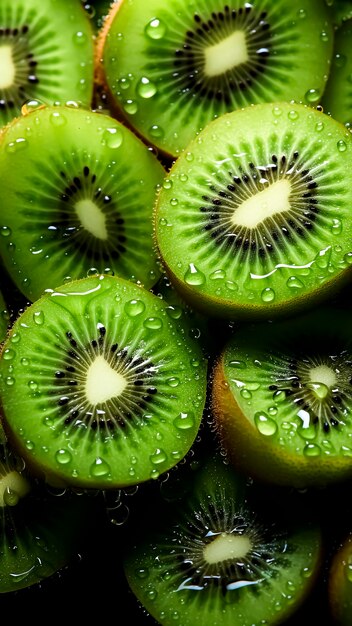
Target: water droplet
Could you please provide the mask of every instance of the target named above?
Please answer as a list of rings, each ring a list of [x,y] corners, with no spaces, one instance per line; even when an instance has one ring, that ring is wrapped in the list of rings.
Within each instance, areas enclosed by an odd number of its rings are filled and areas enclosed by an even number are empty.
[[[84,32],[80,31],[77,31],[73,36],[73,40],[74,44],[79,45],[84,45],[87,41],[87,36]]]
[[[318,121],[320,122],[317,122],[315,126],[315,130],[318,132],[321,132],[324,128],[324,123],[322,121]]]
[[[188,181],[188,177],[187,174],[183,173],[179,176],[181,182],[184,183]]]
[[[344,255],[344,260],[348,265],[352,265],[352,252],[349,252]]]
[[[16,153],[25,149],[28,147],[28,141],[24,138],[17,138],[15,141],[11,142],[6,145],[6,152],[10,153],[11,154]]]
[[[138,83],[137,84],[136,88],[137,94],[141,97],[145,99],[148,99],[152,97],[156,94],[157,90],[156,85],[152,82],[146,77],[142,77]]]
[[[162,328],[163,324],[162,320],[160,318],[156,317],[149,317],[151,318],[147,318],[144,322],[144,326],[149,329],[154,330],[158,330]]]
[[[323,30],[321,33],[320,37],[323,42],[328,42],[329,40],[329,36],[327,32]]]
[[[98,457],[90,467],[90,472],[91,476],[98,478],[107,476],[110,472],[110,467],[107,462],[105,462],[102,458]]]
[[[352,582],[352,564],[350,563],[346,563],[345,566],[345,574],[347,579],[351,584]]]
[[[251,391],[245,388],[243,390],[243,387],[240,391],[241,396],[245,399],[248,400],[250,400],[252,398],[252,394]]]
[[[32,440],[28,440],[26,441],[25,442],[25,447],[30,451],[34,450],[35,446],[34,442],[30,441]]]
[[[173,184],[172,180],[168,179],[165,179],[163,182],[163,188],[167,190],[171,189]]]
[[[102,135],[104,143],[110,148],[114,149],[118,148],[122,145],[123,141],[123,133],[121,129],[119,128],[106,128],[104,131],[103,135]]]
[[[263,301],[267,303],[272,302],[275,298],[275,293],[273,289],[269,288],[265,288],[261,293],[261,297]]]
[[[180,319],[183,313],[182,308],[176,305],[171,305],[166,308],[166,312],[171,319]]]
[[[144,31],[147,37],[153,40],[161,39],[165,34],[166,32],[166,25],[163,21],[156,18],[154,18],[147,24]]]
[[[6,360],[12,360],[16,355],[16,354],[15,350],[9,348],[4,350],[2,355],[5,361]]]
[[[64,126],[67,122],[66,116],[65,116],[60,112],[56,111],[52,113],[51,112],[50,119],[49,117],[50,122],[53,126],[58,127]]]
[[[276,117],[280,117],[282,114],[282,109],[278,106],[274,106],[273,111],[273,115]]]
[[[334,57],[334,65],[337,67],[341,68],[345,66],[347,59],[346,55],[338,53],[336,53]]]
[[[164,137],[164,131],[162,127],[156,124],[154,124],[149,128],[149,132],[150,136],[156,139],[160,139]]]
[[[306,12],[303,8],[299,9],[297,13],[298,17],[302,19],[306,18]]]
[[[254,417],[254,420],[257,428],[260,433],[265,436],[273,436],[277,431],[277,423],[263,412],[257,412]]]
[[[37,391],[38,389],[38,383],[36,381],[32,380],[31,379],[28,383],[28,386],[31,391]]]
[[[3,500],[5,505],[10,506],[15,506],[19,503],[20,498],[19,494],[14,490],[7,486],[3,494]]]
[[[225,279],[226,275],[225,271],[220,269],[218,270],[216,270],[210,274],[209,278],[212,280],[221,280]]]
[[[167,382],[168,386],[173,387],[171,388],[177,387],[180,383],[180,379],[176,377],[171,377],[169,378],[168,378],[166,382]]]
[[[278,412],[278,410],[276,406],[271,406],[268,408],[268,412],[270,416],[276,416]]]
[[[72,460],[72,456],[70,452],[68,450],[64,449],[60,449],[56,452],[55,457],[56,461],[61,465],[65,465],[71,462]]]
[[[306,102],[311,103],[309,104],[315,103],[319,101],[321,96],[320,90],[318,89],[310,88],[305,94],[305,98]]]
[[[127,114],[134,115],[136,114],[138,110],[138,106],[137,102],[131,99],[128,99],[124,101],[123,106],[124,109]]]
[[[188,162],[192,162],[194,160],[194,156],[193,153],[189,152],[187,152],[185,157]]]
[[[288,118],[293,121],[297,120],[299,117],[299,115],[297,111],[295,110],[291,110],[288,114]]]
[[[187,284],[194,286],[199,286],[205,283],[206,278],[204,274],[199,270],[197,268],[192,262],[189,266],[189,267],[184,276],[184,279]]]
[[[332,224],[331,229],[332,234],[336,235],[340,235],[342,231],[342,224],[341,220],[335,218],[335,219],[332,220]]]
[[[308,457],[315,457],[320,456],[321,452],[321,451],[320,447],[316,444],[312,443],[308,443],[304,448],[303,451],[304,455]]]
[[[139,569],[135,570],[135,575],[136,573],[137,578],[141,579],[145,579],[149,577],[149,572],[148,568],[137,568]]]
[[[0,230],[0,234],[4,237],[7,237],[11,235],[12,234],[12,230],[8,227],[6,226],[2,226]]]
[[[176,198],[172,198],[170,201],[170,205],[173,206],[177,206],[178,204],[178,199]]]
[[[232,360],[228,362],[228,366],[232,368],[239,369],[245,369],[247,366],[246,362],[238,360]]]
[[[183,430],[187,430],[194,427],[195,421],[194,415],[193,414],[189,412],[190,413],[181,412],[174,420],[174,424],[177,429]]]
[[[134,299],[126,303],[124,308],[126,313],[129,317],[135,317],[141,314],[145,311],[145,305],[143,301],[138,299]]]
[[[343,140],[339,140],[337,143],[337,147],[339,152],[345,152],[347,149],[347,145],[345,141]]]
[[[5,382],[7,386],[13,386],[15,383],[15,378],[11,377],[13,376],[8,376],[7,378],[6,376]]]
[[[286,283],[287,287],[288,287],[291,289],[300,289],[304,288],[304,286],[303,282],[296,277],[294,276],[290,276],[292,277],[289,277]]]
[[[286,395],[284,391],[282,390],[276,390],[273,395],[273,399],[275,402],[280,404],[284,402],[286,398]]]
[[[329,247],[321,251],[315,256],[316,264],[320,269],[326,269],[328,266],[330,261],[332,249],[330,245]]]
[[[43,325],[45,321],[45,316],[43,311],[37,311],[33,313],[33,319],[36,325]]]
[[[150,456],[150,460],[153,465],[158,465],[165,462],[167,460],[167,456],[164,450],[160,448],[157,448],[154,453]]]
[[[28,367],[30,363],[30,360],[28,358],[24,357],[22,358],[21,359],[21,363],[24,367]]]
[[[150,600],[155,600],[157,597],[157,591],[154,589],[150,589],[152,590],[148,590],[147,595]]]

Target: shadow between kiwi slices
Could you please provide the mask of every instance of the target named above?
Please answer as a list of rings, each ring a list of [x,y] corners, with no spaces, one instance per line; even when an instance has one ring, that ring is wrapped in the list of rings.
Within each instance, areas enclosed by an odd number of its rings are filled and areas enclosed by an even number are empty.
[[[352,478],[352,430],[351,413],[352,391],[352,339],[350,311],[326,306],[287,320],[244,326],[232,335],[215,367],[212,388],[212,402],[217,432],[230,460],[237,466],[261,480],[297,487],[323,486]]]

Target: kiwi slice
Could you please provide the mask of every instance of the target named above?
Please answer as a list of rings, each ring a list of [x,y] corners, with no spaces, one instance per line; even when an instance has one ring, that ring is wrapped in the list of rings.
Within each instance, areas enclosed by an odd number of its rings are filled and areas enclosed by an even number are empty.
[[[9,323],[9,314],[2,294],[0,290],[0,344],[5,339]]]
[[[83,538],[87,539],[88,531],[94,528],[93,520],[97,518],[95,500],[86,496],[76,496],[64,494],[59,497],[51,495],[41,484],[33,480],[26,471],[24,462],[10,447],[1,428],[0,438],[0,594],[4,594],[35,585],[52,576],[71,562],[78,551],[82,549],[84,542]]]
[[[351,414],[352,392],[352,341],[350,312],[334,307],[321,307],[296,318],[277,322],[247,325],[233,333],[215,367],[212,396],[215,421],[222,444],[233,462],[253,476],[274,483],[302,487],[317,485],[324,486],[352,478],[352,429]]]
[[[0,393],[5,426],[14,445],[31,466],[50,483],[108,489],[135,484],[155,478],[179,462],[189,450],[198,432],[205,402],[206,384],[206,361],[196,340],[189,336],[186,317],[175,319],[173,309],[156,296],[131,282],[107,275],[88,278],[68,283],[45,295],[27,308],[14,324],[4,345],[0,362]]]
[[[347,129],[327,115],[305,105],[281,102],[257,105],[226,114],[211,123],[175,162],[163,184],[156,207],[155,224],[156,243],[167,272],[184,299],[209,315],[229,318],[286,314],[322,300],[339,287],[350,275],[351,262],[352,152],[352,138]]]
[[[0,143],[0,177],[2,181],[2,207],[0,221],[0,251],[5,266],[13,281],[29,300],[34,301],[48,288],[54,288],[66,280],[82,278],[91,273],[115,273],[127,279],[142,282],[148,289],[156,282],[160,274],[153,239],[152,214],[156,190],[163,180],[165,172],[158,160],[134,134],[111,117],[81,108],[65,106],[37,106],[8,125]]]
[[[166,513],[165,508],[162,520],[154,523],[152,530],[148,529],[128,549],[124,559],[124,569],[129,585],[143,607],[163,626],[179,623],[183,626],[251,626],[255,624],[271,625],[281,623],[294,612],[311,590],[320,566],[321,546],[321,533],[315,525],[308,522],[287,525],[252,508],[245,500],[246,492],[243,479],[228,466],[224,465],[215,455],[212,461],[207,462],[188,480],[194,483],[187,497]]]
[[[325,112],[330,114],[336,119],[349,127],[352,127],[352,53],[351,49],[352,31],[352,19],[346,21],[336,30],[333,61],[329,78],[322,102]]]
[[[289,0],[254,0],[248,3],[241,0],[195,0],[191,3],[185,0],[135,0],[131,2],[125,0],[114,5],[104,24],[97,48],[100,80],[105,83],[118,109],[135,129],[150,143],[167,153],[176,156],[184,149],[192,138],[212,120],[227,112],[252,104],[282,100],[317,103],[322,96],[329,70],[333,44],[333,28],[328,9],[321,0],[301,0],[298,4]]]
[[[91,102],[93,87],[94,63],[93,34],[89,18],[77,0],[67,0],[63,2],[53,0],[1,0],[0,7],[0,126],[8,122],[19,114],[26,101],[37,100],[52,104],[56,101],[76,101],[88,106]]]
[[[352,533],[350,533],[343,541],[340,547],[335,551],[330,566],[328,580],[328,594],[331,611],[335,623],[341,626],[349,626],[352,622]]]

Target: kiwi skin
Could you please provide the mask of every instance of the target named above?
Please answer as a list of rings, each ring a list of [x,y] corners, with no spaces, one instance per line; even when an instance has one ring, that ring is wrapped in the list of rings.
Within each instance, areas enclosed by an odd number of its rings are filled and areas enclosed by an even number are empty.
[[[291,454],[282,446],[271,444],[243,414],[233,395],[227,382],[223,365],[223,359],[220,355],[215,364],[213,370],[211,400],[211,405],[214,417],[213,427],[217,435],[229,461],[240,471],[261,482],[302,489],[309,487],[325,488],[329,484],[336,482],[349,481],[352,477],[352,467],[351,460],[342,457],[334,459],[333,465],[328,455],[308,458],[302,455],[298,457]]]

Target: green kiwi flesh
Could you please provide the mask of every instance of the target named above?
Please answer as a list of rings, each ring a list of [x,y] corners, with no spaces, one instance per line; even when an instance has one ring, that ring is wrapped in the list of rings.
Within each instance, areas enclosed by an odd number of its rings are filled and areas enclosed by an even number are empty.
[[[294,100],[316,104],[322,96],[329,71],[333,42],[333,28],[327,7],[319,0],[301,0],[299,4],[286,0],[245,2],[241,0],[196,0],[190,4],[184,0],[135,0],[131,3],[126,0],[120,3],[105,24],[106,33],[101,62],[106,82],[116,105],[129,122],[146,140],[165,152],[177,157],[193,137],[212,120],[227,112],[253,104],[282,100],[289,101]]]
[[[321,301],[349,279],[351,266],[352,136],[344,126],[323,113],[305,105],[281,102],[257,105],[227,114],[212,122],[188,147],[171,168],[158,197],[155,214],[155,239],[167,272],[184,299],[208,315],[233,319],[287,314]]]
[[[4,594],[35,585],[50,577],[69,564],[82,548],[89,529],[93,529],[94,510],[96,506],[92,498],[64,495],[56,498],[31,478],[25,470],[25,463],[11,450],[2,433],[0,447],[0,594]]]
[[[93,34],[89,18],[76,0],[40,0],[1,0],[0,7],[0,126],[5,124],[21,113],[21,108],[27,101],[38,100],[51,104],[57,101],[77,101],[89,107],[93,90]]]
[[[343,541],[340,546],[333,555],[330,566],[328,580],[328,590],[329,604],[334,622],[340,626],[350,626],[352,619],[352,534],[350,533]]]
[[[5,429],[10,439],[36,474],[52,484],[109,489],[133,485],[155,478],[175,465],[185,456],[195,439],[201,422],[206,392],[206,362],[198,342],[189,335],[187,317],[174,318],[174,309],[155,295],[135,284],[106,274],[64,284],[35,301],[15,322],[4,345],[0,362],[0,393]]]
[[[244,479],[219,460],[214,458],[187,480],[191,483],[190,493],[140,538],[129,548],[124,559],[124,570],[131,589],[144,608],[163,626],[179,623],[183,626],[251,626],[255,624],[277,625],[293,614],[311,589],[319,568],[321,548],[321,534],[318,528],[310,524],[285,526],[276,519],[264,519],[258,510],[252,510],[245,498]]]
[[[4,298],[0,290],[0,343],[5,339],[9,323],[9,316]]]
[[[216,425],[221,442],[230,459],[237,467],[262,480],[294,487],[324,486],[352,478],[352,428],[351,415],[352,393],[352,338],[349,312],[333,307],[320,308],[293,319],[254,325],[245,325],[230,338],[215,368],[212,397]]]
[[[81,108],[65,106],[30,107],[29,113],[16,119],[7,128],[0,141],[0,175],[1,181],[0,253],[11,279],[30,301],[40,297],[47,288],[54,288],[65,281],[82,278],[92,273],[114,273],[129,280],[140,281],[148,288],[156,282],[160,274],[153,238],[152,215],[156,192],[165,175],[163,168],[157,159],[133,133],[111,117]]]
[[[351,19],[347,20],[336,30],[334,44],[334,55],[326,90],[323,97],[322,103],[325,113],[330,114],[336,119],[347,126],[352,128],[352,53],[351,49],[352,31],[352,13]]]

